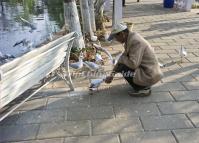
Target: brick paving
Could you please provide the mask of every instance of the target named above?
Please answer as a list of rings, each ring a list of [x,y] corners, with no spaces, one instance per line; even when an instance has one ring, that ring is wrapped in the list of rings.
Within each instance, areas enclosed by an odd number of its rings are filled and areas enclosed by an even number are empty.
[[[118,78],[110,85],[103,84],[98,91],[91,94],[88,90],[88,80],[75,80],[76,91],[72,92],[68,92],[63,81],[59,81],[53,82],[0,123],[0,142],[37,143],[126,143],[152,143],[156,142],[167,143],[188,143],[186,142],[198,143],[199,137],[199,74],[199,16],[195,11],[189,12],[180,12],[170,9],[163,9],[159,0],[141,0],[140,4],[133,0],[126,0],[127,5],[124,9],[124,21],[134,22],[134,30],[140,33],[155,47],[155,51],[159,60],[165,63],[172,61],[179,60],[178,51],[182,44],[187,50],[188,56],[183,59],[183,62],[162,69],[164,73],[164,78],[152,88],[152,95],[145,98],[136,98],[128,96],[128,93],[131,89],[122,78]],[[114,48],[111,53],[117,52],[122,50],[122,46],[119,43],[109,46]],[[107,66],[107,70],[111,68]]]

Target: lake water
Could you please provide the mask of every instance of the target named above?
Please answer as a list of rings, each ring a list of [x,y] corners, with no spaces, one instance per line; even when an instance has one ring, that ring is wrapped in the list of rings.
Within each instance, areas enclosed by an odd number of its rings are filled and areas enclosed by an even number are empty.
[[[0,52],[3,54],[10,54],[16,57],[20,56],[28,51],[27,45],[29,45],[29,48],[33,48],[37,45],[41,44],[43,42],[48,38],[50,33],[57,32],[63,27],[64,23],[63,0],[0,0]],[[28,20],[26,21],[30,22],[36,29],[30,27],[27,23],[20,19]],[[20,43],[20,41],[26,41],[26,44]]]

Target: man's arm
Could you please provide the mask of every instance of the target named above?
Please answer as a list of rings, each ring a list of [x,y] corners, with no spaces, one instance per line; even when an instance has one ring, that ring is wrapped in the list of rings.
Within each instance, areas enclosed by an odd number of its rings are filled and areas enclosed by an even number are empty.
[[[133,69],[136,69],[141,63],[145,48],[144,47],[140,47],[139,43],[135,45],[132,45],[132,47],[130,47],[129,53],[124,53],[120,58],[118,62],[118,63],[122,63],[129,67]]]

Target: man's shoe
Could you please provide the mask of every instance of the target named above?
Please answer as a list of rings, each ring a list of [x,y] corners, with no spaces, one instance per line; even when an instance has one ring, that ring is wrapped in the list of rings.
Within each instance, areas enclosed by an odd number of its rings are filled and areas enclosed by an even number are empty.
[[[151,93],[151,89],[149,88],[147,89],[145,89],[137,91],[128,92],[129,95],[133,97],[145,97],[150,95]]]

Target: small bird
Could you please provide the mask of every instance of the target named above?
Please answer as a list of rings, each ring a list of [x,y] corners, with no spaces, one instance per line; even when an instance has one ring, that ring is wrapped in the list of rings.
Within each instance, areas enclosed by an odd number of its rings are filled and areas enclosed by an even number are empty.
[[[83,66],[83,54],[81,53],[79,57],[79,61],[74,63],[70,63],[69,66],[75,69],[81,69]]]
[[[116,65],[117,64],[120,57],[122,56],[123,52],[122,52],[116,56],[113,60],[113,65]]]
[[[97,89],[105,80],[104,78],[102,79],[92,79],[90,80],[90,84],[89,89],[92,91]]]
[[[100,69],[100,66],[97,64],[93,62],[86,61],[85,60],[84,65],[90,69],[91,70],[96,70]]]
[[[96,49],[105,53],[109,58],[109,60],[113,61],[112,55],[110,53],[110,51],[109,53],[107,49],[100,46],[101,45],[93,44],[93,45]]]

